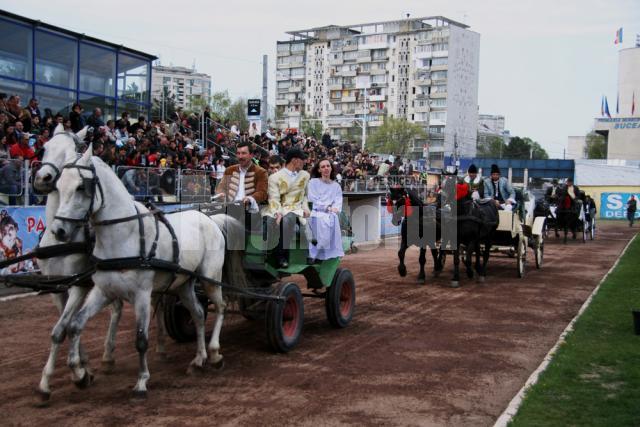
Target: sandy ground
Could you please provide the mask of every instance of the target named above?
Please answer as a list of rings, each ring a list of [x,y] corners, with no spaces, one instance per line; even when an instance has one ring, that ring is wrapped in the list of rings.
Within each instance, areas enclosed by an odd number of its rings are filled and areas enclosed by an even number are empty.
[[[48,351],[50,329],[57,316],[48,296],[29,297],[0,304],[0,425],[63,425],[315,425],[491,425],[538,364],[634,234],[624,223],[603,223],[594,242],[570,241],[567,246],[552,238],[547,240],[543,270],[535,270],[531,250],[526,278],[517,279],[515,260],[501,255],[490,259],[488,281],[482,285],[464,277],[461,289],[449,288],[451,257],[447,261],[446,273],[422,286],[416,285],[417,249],[407,252],[408,277],[400,278],[396,270],[397,259],[393,245],[348,256],[342,264],[353,271],[357,288],[357,310],[353,323],[344,330],[331,329],[326,319],[322,300],[305,299],[305,327],[300,345],[288,355],[274,354],[267,350],[263,322],[250,322],[236,315],[228,316],[221,339],[227,366],[221,372],[210,369],[199,375],[186,375],[186,369],[195,352],[195,345],[169,342],[170,361],[163,361],[150,351],[150,392],[147,401],[131,400],[130,390],[135,383],[137,368],[132,311],[127,306],[118,335],[117,363],[114,374],[104,375],[99,365],[108,312],[102,313],[90,322],[84,336],[96,373],[96,384],[84,391],[72,385],[66,365],[66,345],[58,360],[58,369],[52,381],[53,396],[49,407],[37,408],[34,392]]]

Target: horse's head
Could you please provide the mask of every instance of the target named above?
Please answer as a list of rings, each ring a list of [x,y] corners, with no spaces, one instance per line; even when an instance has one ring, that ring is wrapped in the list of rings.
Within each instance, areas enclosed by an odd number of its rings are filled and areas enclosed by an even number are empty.
[[[54,137],[44,145],[44,155],[42,161],[41,166],[34,176],[33,185],[38,192],[44,193],[48,193],[55,190],[56,184],[64,165],[73,162],[77,156],[76,152],[77,144],[85,138],[87,131],[87,126],[76,134],[65,132],[61,124],[59,124],[54,131]]]
[[[103,206],[104,197],[95,167],[92,162],[92,150],[90,146],[83,156],[75,162],[64,166],[58,179],[57,186],[60,197],[60,205],[51,225],[51,230],[58,240],[65,242],[70,241],[78,228],[88,222],[90,217]]]

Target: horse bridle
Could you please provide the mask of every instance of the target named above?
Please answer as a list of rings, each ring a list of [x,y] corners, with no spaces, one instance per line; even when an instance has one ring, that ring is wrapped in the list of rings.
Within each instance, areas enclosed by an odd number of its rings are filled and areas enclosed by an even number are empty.
[[[100,192],[100,209],[104,203],[104,193],[96,172],[95,166],[91,162],[89,166],[79,165],[77,163],[79,159],[77,159],[72,163],[66,165],[61,169],[77,169],[80,177],[83,183],[85,193],[90,199],[89,209],[82,218],[63,217],[58,215],[54,215],[54,219],[76,223],[87,223],[94,210],[96,194],[96,189]],[[86,170],[90,171],[92,175],[91,178],[87,178],[82,175],[81,170]],[[59,171],[58,177],[62,174]]]
[[[49,166],[54,169],[55,173],[52,183],[54,187],[62,172],[54,163],[48,162],[40,162],[40,167]],[[75,133],[71,132],[63,132],[71,137],[74,141],[77,150],[79,146],[83,144],[83,143],[80,139]],[[64,169],[67,165],[63,166],[63,170]],[[76,152],[77,156],[80,154]],[[72,163],[78,162],[77,160]]]

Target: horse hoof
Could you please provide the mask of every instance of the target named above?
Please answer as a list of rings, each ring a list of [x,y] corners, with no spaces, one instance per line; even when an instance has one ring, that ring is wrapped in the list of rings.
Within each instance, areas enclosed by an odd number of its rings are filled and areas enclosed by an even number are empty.
[[[459,285],[459,281],[453,281],[453,279],[450,283],[450,287],[453,288],[457,288],[461,285]]]
[[[85,371],[85,373],[83,377],[79,380],[74,382],[77,388],[81,389],[85,389],[92,385],[94,380],[94,376],[87,371]]]
[[[101,371],[106,375],[110,375],[114,373],[115,367],[115,361],[113,360],[108,360],[104,361],[104,359],[101,363],[101,367],[102,367]]]
[[[423,285],[427,282],[426,281],[424,277],[419,277],[417,280],[417,284],[422,285]]]
[[[187,374],[190,375],[201,375],[205,373],[205,366],[207,365],[203,364],[202,366],[198,366],[198,365],[191,363],[193,364],[190,364],[187,370]]]
[[[407,270],[405,266],[403,265],[399,265],[398,268],[399,275],[402,277],[405,277],[407,273]]]
[[[480,276],[479,274],[476,278],[479,283],[485,283],[485,276]]]
[[[51,392],[49,391],[44,391],[36,387],[35,392],[38,400],[35,405],[37,407],[48,407],[50,404]]]
[[[224,358],[221,357],[220,360],[212,364],[212,366],[215,370],[220,371],[224,368],[225,365]]]
[[[132,394],[132,398],[135,400],[146,400],[148,396],[148,394],[146,390],[133,390]]]

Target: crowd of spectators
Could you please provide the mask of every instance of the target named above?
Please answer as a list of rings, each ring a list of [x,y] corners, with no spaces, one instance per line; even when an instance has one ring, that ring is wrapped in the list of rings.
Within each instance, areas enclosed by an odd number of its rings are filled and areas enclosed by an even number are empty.
[[[202,127],[196,114],[187,115],[178,109],[169,120],[149,119],[143,116],[131,118],[126,110],[115,120],[106,120],[100,107],[86,113],[80,103],[73,104],[69,115],[54,114],[46,107],[42,111],[36,98],[30,99],[25,106],[19,96],[0,94],[0,162],[7,162],[2,159],[40,160],[44,152],[43,148],[52,135],[57,125],[62,124],[65,130],[75,132],[89,126],[85,144],[92,144],[94,153],[110,165],[119,166],[171,168],[207,171],[211,179],[212,188],[228,166],[234,163],[234,146],[241,141],[254,141],[254,160],[266,169],[281,162],[288,150],[294,147],[304,150],[308,154],[307,168],[311,168],[319,159],[326,158],[333,162],[340,182],[354,182],[358,180],[374,180],[391,175],[413,175],[414,165],[391,154],[383,158],[360,150],[359,144],[347,142],[336,143],[326,131],[319,139],[295,129],[279,130],[270,129],[262,133],[253,125],[244,132],[237,123],[212,121],[208,107],[203,113],[207,125]],[[5,187],[10,179],[0,173],[0,187]],[[203,127],[207,131],[206,139],[199,137]]]

